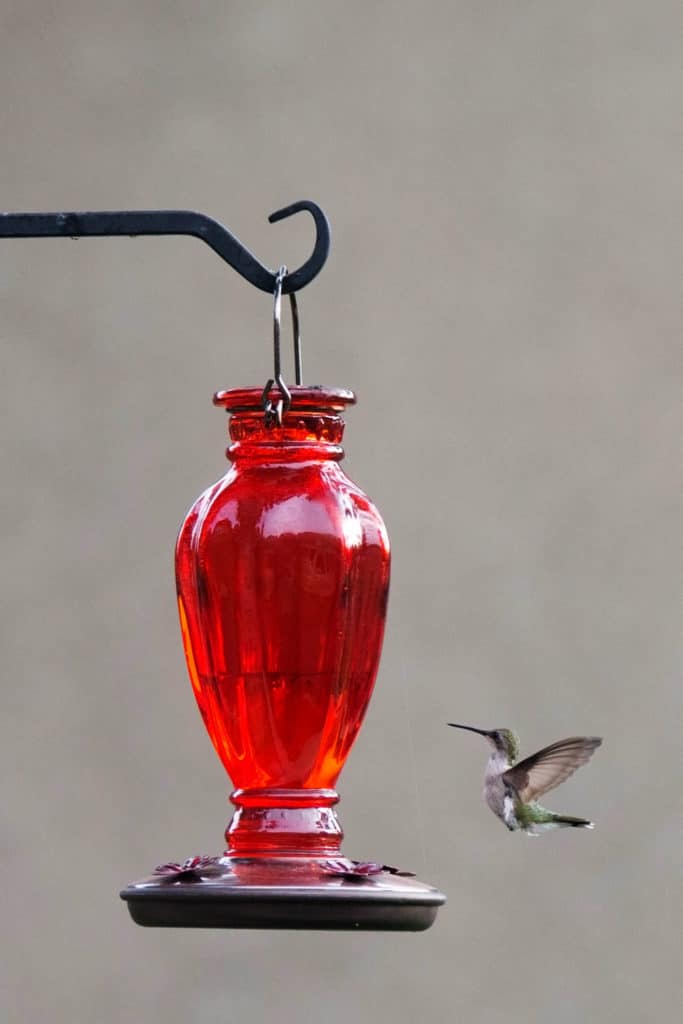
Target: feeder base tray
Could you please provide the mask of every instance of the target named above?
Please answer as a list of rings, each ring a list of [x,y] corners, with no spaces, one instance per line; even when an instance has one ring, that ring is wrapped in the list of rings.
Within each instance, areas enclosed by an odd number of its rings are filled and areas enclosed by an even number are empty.
[[[296,858],[267,859],[222,857],[207,859],[196,868],[175,865],[165,874],[157,874],[128,886],[121,893],[135,922],[143,926],[166,927],[421,931],[430,927],[446,897],[434,888],[390,870],[377,870],[369,874],[355,874],[350,861],[325,861]],[[350,867],[345,873],[338,865]]]

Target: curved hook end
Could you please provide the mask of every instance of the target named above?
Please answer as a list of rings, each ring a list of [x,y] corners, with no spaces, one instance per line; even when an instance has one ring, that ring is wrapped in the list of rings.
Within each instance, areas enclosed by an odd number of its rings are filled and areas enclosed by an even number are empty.
[[[330,226],[324,211],[314,202],[307,200],[302,200],[293,203],[271,214],[268,219],[271,224],[289,217],[298,212],[307,211],[313,216],[316,226],[316,239],[313,254],[301,267],[286,276],[282,283],[282,293],[286,294],[300,290],[317,276],[327,260],[329,255],[331,236]]]

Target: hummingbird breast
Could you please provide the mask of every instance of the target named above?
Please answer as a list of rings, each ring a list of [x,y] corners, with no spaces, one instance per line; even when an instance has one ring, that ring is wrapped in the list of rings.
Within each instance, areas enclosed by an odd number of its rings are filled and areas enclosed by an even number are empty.
[[[502,774],[509,766],[507,760],[503,763],[499,757],[494,755],[490,759],[485,776],[484,793],[484,798],[487,804],[494,814],[503,821],[510,831],[520,828],[515,812],[515,800],[514,795],[503,779]]]

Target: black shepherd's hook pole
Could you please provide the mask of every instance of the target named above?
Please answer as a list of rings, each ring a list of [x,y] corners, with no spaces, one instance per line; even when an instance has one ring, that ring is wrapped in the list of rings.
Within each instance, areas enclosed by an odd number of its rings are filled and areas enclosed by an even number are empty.
[[[203,240],[245,279],[258,288],[271,293],[275,292],[277,273],[262,265],[244,245],[218,222],[199,212],[176,210],[153,210],[146,211],[51,212],[47,213],[0,213],[0,238],[123,236],[162,235],[190,235]],[[313,253],[305,263],[282,279],[281,290],[284,295],[303,289],[320,272],[328,257],[330,245],[330,228],[325,214],[317,204],[302,199],[270,215],[269,222],[276,222],[301,211],[311,212],[316,226],[316,239]]]

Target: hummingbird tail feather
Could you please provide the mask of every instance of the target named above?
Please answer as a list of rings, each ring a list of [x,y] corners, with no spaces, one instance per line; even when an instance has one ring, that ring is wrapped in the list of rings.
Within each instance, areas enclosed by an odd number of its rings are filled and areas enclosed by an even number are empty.
[[[518,804],[516,808],[516,814],[521,828],[529,835],[540,835],[546,832],[568,827],[594,829],[593,823],[586,819],[556,813],[532,802],[531,804]]]
[[[555,814],[553,820],[558,826],[575,827],[594,829],[594,823],[586,819],[571,816]]]

